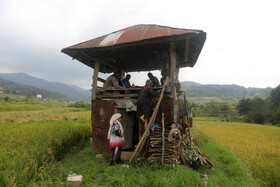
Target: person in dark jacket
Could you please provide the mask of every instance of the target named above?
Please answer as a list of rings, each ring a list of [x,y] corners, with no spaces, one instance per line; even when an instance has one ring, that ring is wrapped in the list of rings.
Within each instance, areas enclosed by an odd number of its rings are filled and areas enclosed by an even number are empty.
[[[157,91],[153,91],[153,90],[151,87],[152,81],[147,79],[146,84],[141,91],[138,96],[137,103],[137,117],[139,117],[142,121],[144,124],[144,128],[146,129],[148,123],[148,119],[152,114],[153,109],[151,105],[151,98],[157,95],[158,93]]]
[[[149,72],[148,75],[149,79],[152,81],[151,86],[152,87],[159,87],[160,85],[159,81],[157,77],[153,76],[153,74]]]

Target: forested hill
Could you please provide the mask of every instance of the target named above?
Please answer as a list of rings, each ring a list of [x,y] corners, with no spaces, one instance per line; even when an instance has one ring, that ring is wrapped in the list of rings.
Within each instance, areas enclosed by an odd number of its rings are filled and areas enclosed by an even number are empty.
[[[43,89],[53,92],[56,92],[66,96],[72,99],[79,100],[85,99],[89,99],[91,95],[91,93],[89,90],[85,90],[81,88],[74,86],[61,83],[57,82],[50,82],[43,79],[37,78],[24,73],[0,73],[0,78],[1,78],[18,83],[24,85],[26,85]]]
[[[0,78],[0,85],[4,90],[5,93],[14,94],[18,94],[27,96],[30,95],[35,96],[38,94],[42,95],[44,98],[61,99],[67,100],[70,99],[66,96],[62,94],[35,87],[29,86],[24,85],[10,81]]]
[[[233,84],[234,85],[225,85],[207,84],[205,85],[189,81],[183,81],[185,82],[181,82],[181,89],[186,92],[187,96],[190,97],[215,97],[219,98],[223,100],[231,100],[240,99],[244,97],[254,97],[258,96],[264,98],[268,96],[272,89],[273,88],[250,88],[252,87],[247,88]]]

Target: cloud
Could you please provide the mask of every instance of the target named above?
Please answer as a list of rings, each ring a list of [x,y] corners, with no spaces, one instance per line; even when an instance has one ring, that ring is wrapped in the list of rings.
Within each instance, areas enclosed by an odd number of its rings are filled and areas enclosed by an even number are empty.
[[[1,0],[0,8],[0,72],[24,72],[47,80],[73,84],[90,89],[92,74],[92,69],[60,52],[62,48],[95,38],[136,24],[156,24],[181,28],[198,29],[207,31],[207,40],[195,67],[181,69],[179,76],[180,81],[195,81],[200,83],[237,84],[245,86],[254,86],[258,87],[275,86],[280,79],[280,74],[276,71],[280,69],[280,57],[278,53],[280,40],[278,19],[280,15],[278,8],[280,4],[279,0],[270,0],[265,2],[257,0],[238,1],[224,1],[220,0],[208,1],[199,0],[195,1],[183,1],[175,0],[171,3],[157,0],[129,1],[130,0],[114,1],[105,0],[99,1],[85,0],[81,1],[67,0],[51,0],[47,1],[27,0]],[[142,77],[135,80],[136,84],[143,85],[141,80],[146,80],[146,71],[141,74],[135,73],[133,77]],[[105,79],[109,74],[100,74]],[[159,70],[155,74],[159,77]]]

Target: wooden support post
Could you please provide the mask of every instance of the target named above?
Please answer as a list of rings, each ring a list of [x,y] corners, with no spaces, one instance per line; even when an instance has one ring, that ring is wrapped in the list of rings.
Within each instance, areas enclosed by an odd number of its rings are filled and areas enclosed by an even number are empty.
[[[100,62],[101,61],[97,60],[95,62],[93,75],[92,80],[93,78],[92,89],[92,100],[95,100],[96,98],[97,83],[98,75],[99,70]]]
[[[177,101],[176,84],[175,86],[176,80],[177,70],[176,66],[177,62],[176,57],[176,52],[175,43],[174,41],[170,43],[170,47],[169,51],[170,57],[170,78],[171,92],[173,100],[173,110],[174,122],[177,122],[178,118],[177,114],[178,112]]]

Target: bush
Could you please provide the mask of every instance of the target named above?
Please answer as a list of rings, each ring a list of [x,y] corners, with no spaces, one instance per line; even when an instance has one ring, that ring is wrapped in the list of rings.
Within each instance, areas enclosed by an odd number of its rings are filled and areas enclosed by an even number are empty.
[[[90,103],[86,103],[82,101],[77,101],[77,102],[69,104],[68,107],[81,108],[83,108],[89,110],[91,109],[91,104]]]

